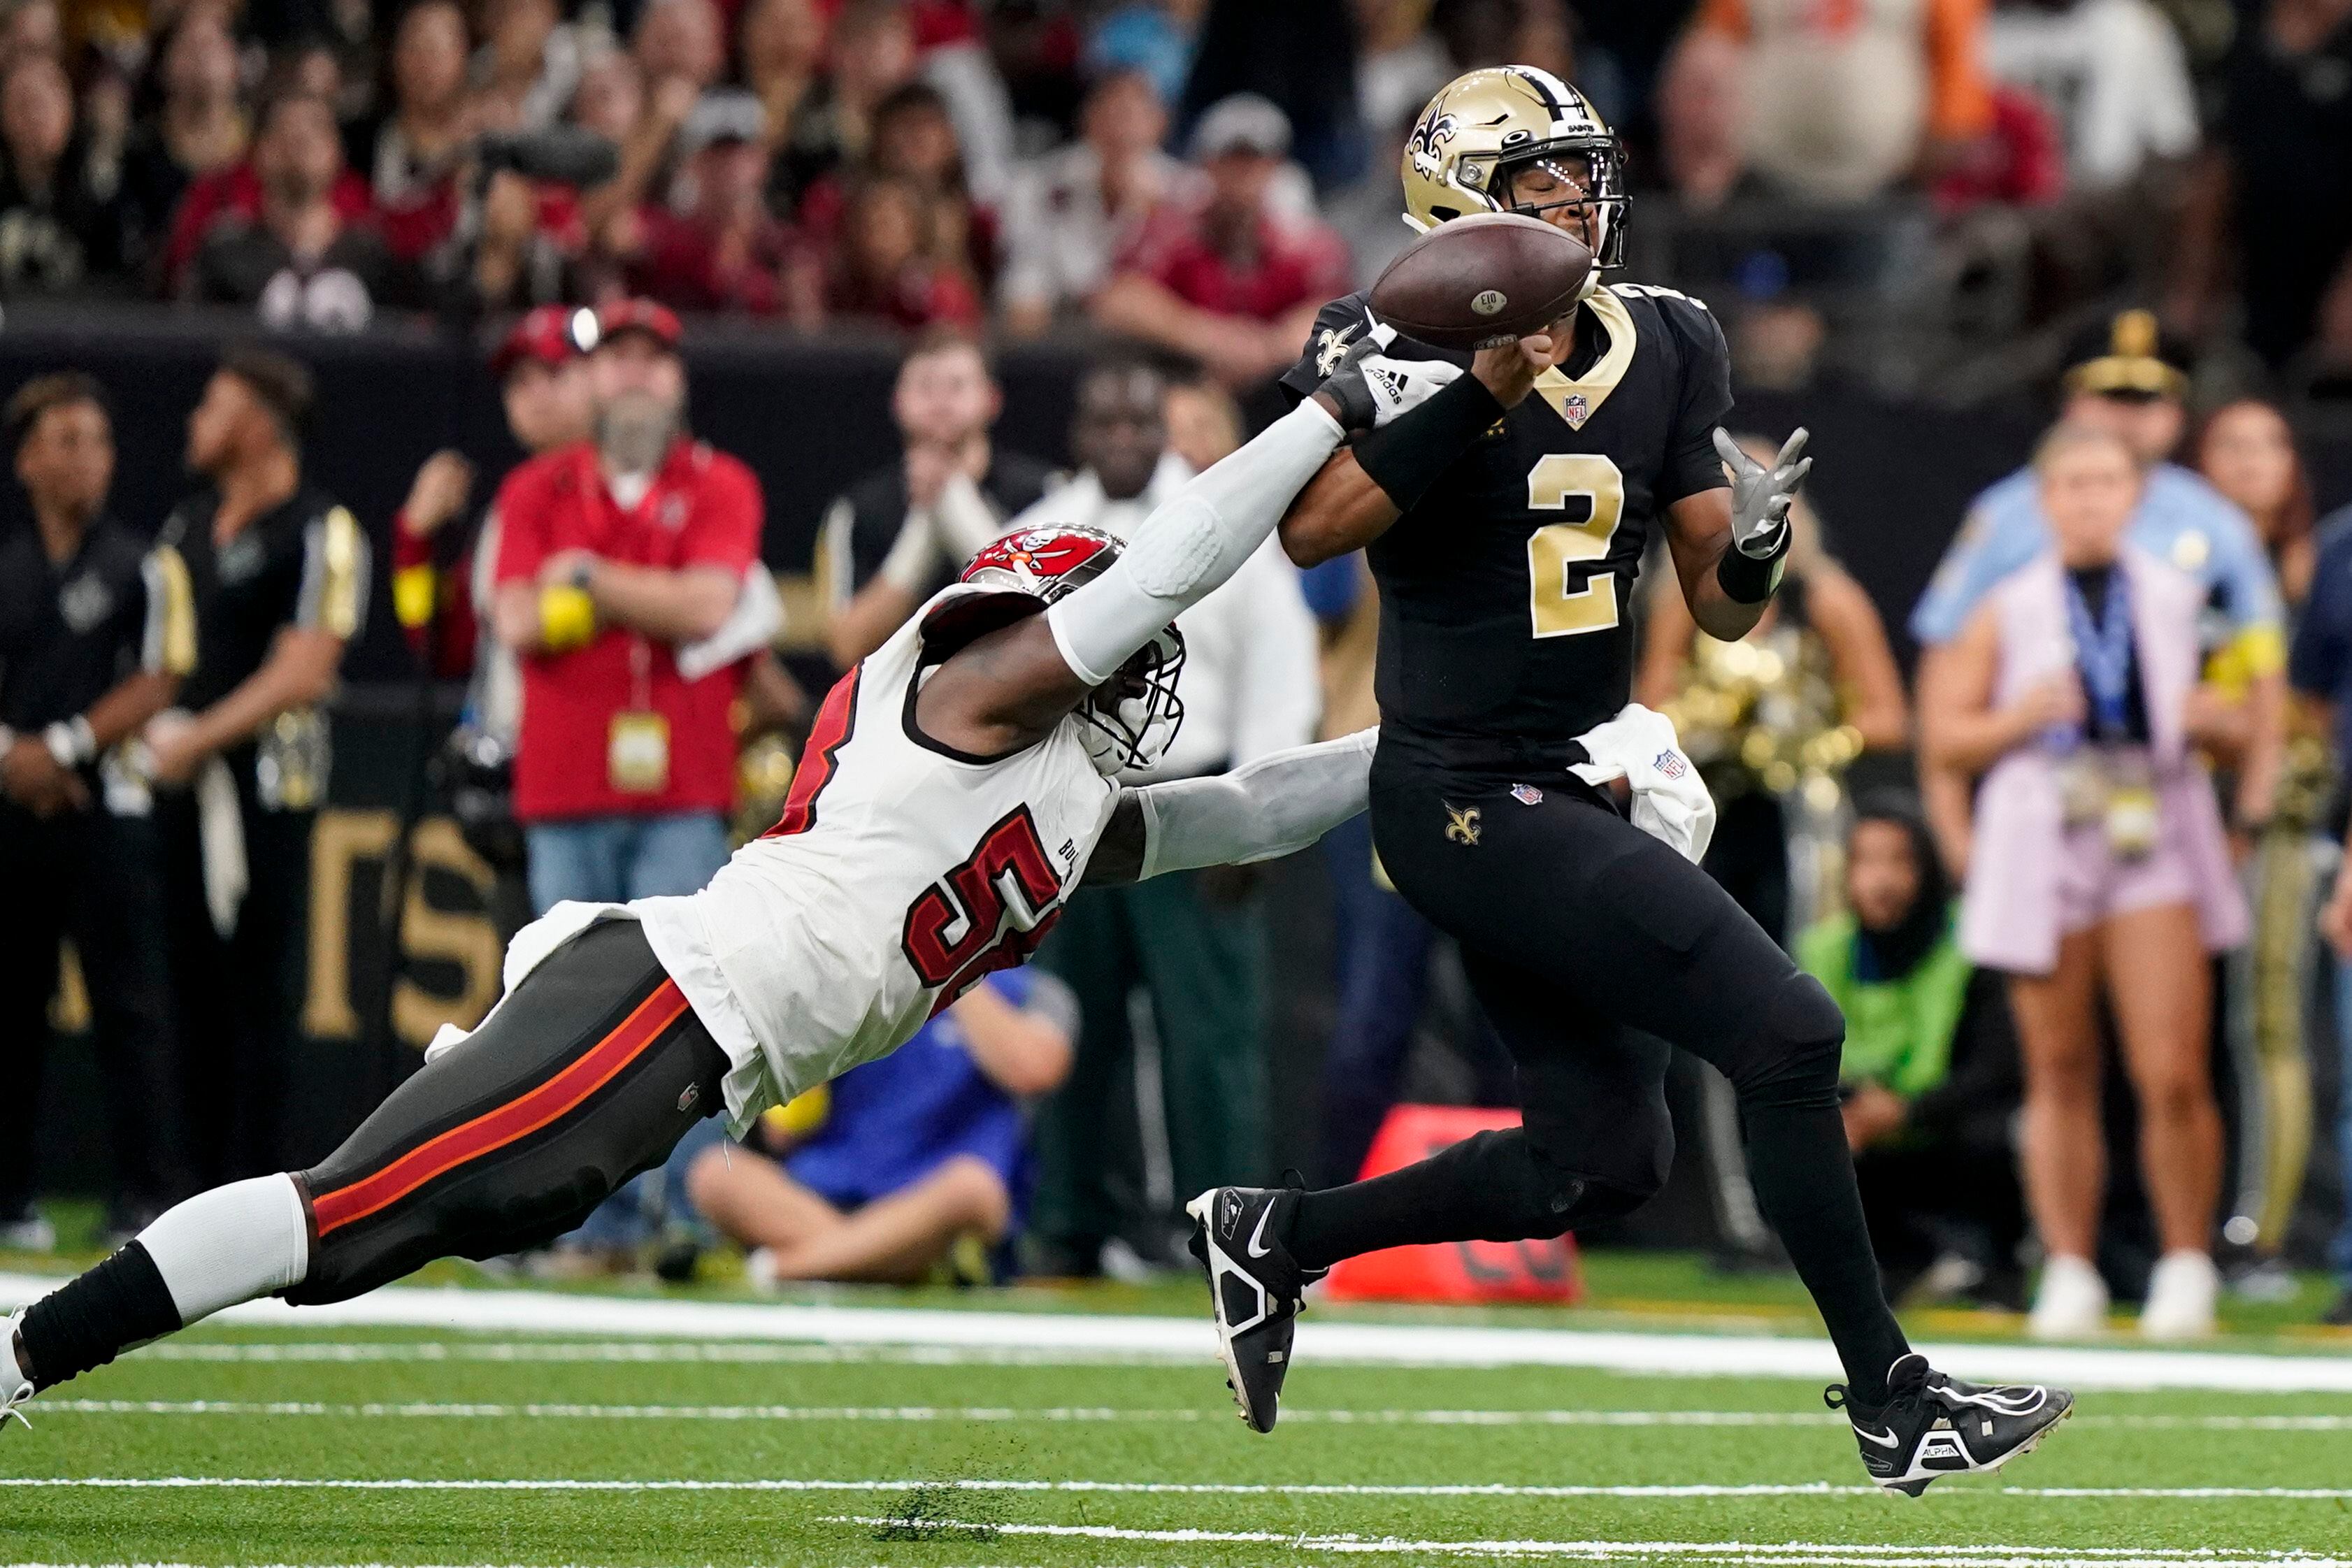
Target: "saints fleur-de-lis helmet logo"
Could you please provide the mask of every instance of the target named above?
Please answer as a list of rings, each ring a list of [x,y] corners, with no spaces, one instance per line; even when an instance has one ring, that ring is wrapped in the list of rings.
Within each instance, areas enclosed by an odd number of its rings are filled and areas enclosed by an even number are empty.
[[[1439,103],[1433,103],[1414,129],[1410,139],[1409,154],[1417,171],[1428,178],[1436,179],[1442,168],[1442,146],[1454,137],[1459,128],[1457,116],[1443,111]]]

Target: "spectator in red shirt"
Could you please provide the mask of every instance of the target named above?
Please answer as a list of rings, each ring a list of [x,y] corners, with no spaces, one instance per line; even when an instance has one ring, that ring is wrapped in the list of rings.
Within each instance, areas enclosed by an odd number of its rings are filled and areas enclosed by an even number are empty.
[[[1350,288],[1346,246],[1321,221],[1284,216],[1269,207],[1268,190],[1288,154],[1289,127],[1280,110],[1264,98],[1239,93],[1215,105],[1202,117],[1194,137],[1193,158],[1208,180],[1205,198],[1196,204],[1165,204],[1152,214],[1117,277],[1095,298],[1090,310],[1098,325],[1201,360],[1218,378],[1237,388],[1259,382],[1294,358],[1321,305]]]
[[[925,216],[928,254],[937,262],[983,284],[995,274],[999,225],[993,210],[975,201],[971,193],[962,151],[946,98],[928,82],[915,81],[895,90],[876,108],[866,167],[866,173],[902,179],[917,187]],[[828,241],[836,230],[845,206],[847,180],[839,173],[824,176],[812,185],[801,203],[799,225],[814,242]]]
[[[763,194],[769,161],[765,113],[760,100],[747,91],[715,91],[702,96],[679,133],[685,211],[648,203],[635,214],[635,233],[623,235],[629,246],[627,270],[631,289],[679,309],[774,315],[782,308],[781,273],[793,244],[792,233],[768,212]]]
[[[757,480],[741,463],[692,439],[684,428],[686,385],[677,316],[657,303],[632,298],[604,307],[588,366],[595,435],[533,458],[508,478],[496,503],[500,523],[494,624],[500,641],[519,653],[523,669],[523,710],[515,771],[515,815],[526,830],[533,904],[541,913],[563,899],[608,902],[697,891],[727,860],[726,820],[733,794],[735,742],[729,712],[741,685],[740,662],[694,675],[711,642],[730,626],[759,549],[764,507]]]
[[[942,323],[975,327],[982,315],[977,291],[961,268],[938,262],[929,245],[929,220],[919,188],[902,179],[876,176],[864,182],[852,193],[845,214],[840,240],[817,286],[803,266],[790,281],[794,318],[802,327],[814,330],[830,318],[877,322],[910,332]]]
[[[467,94],[467,32],[464,13],[455,0],[415,0],[401,14],[388,59],[391,103],[387,111],[353,139],[352,162],[372,183],[383,234],[397,257],[415,263],[450,236],[457,218],[457,172],[474,127]]]

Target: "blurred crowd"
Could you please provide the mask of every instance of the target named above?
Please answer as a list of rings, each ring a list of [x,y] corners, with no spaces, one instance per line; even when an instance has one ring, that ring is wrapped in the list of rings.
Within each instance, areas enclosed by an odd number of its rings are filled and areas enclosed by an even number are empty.
[[[800,329],[988,324],[1017,335],[1078,321],[1181,350],[1236,388],[1281,368],[1313,306],[1373,277],[1410,235],[1397,218],[1397,157],[1430,94],[1463,68],[1517,60],[1578,83],[1629,141],[1647,270],[1711,298],[1759,384],[1925,369],[1958,383],[2120,292],[2159,302],[2167,326],[2220,349],[2237,372],[2326,392],[2352,371],[2351,5],[2346,0],[11,0],[0,16],[0,297],[146,296],[250,307],[276,328],[352,329],[387,310],[474,315],[642,295],[680,310],[765,318]]]
[[[1749,640],[1712,642],[1653,571],[1634,695],[1674,718],[1721,809],[1706,867],[1835,994],[1849,1020],[1846,1120],[1887,1276],[1905,1293],[2021,1307],[2053,1338],[2092,1333],[2119,1297],[2161,1338],[2209,1333],[2223,1289],[2279,1289],[2313,1138],[2335,1105],[2352,1167],[2352,885],[2338,884],[2340,711],[2352,698],[2352,519],[2323,518],[2284,409],[2352,366],[2352,0],[773,0],[368,5],[188,0],[174,10],[18,0],[0,22],[0,296],[148,295],[251,308],[267,328],[326,332],[408,310],[501,325],[490,367],[522,465],[488,476],[454,451],[425,461],[395,517],[364,528],[306,474],[307,371],[257,348],[227,355],[188,419],[189,500],[165,518],[112,519],[106,389],[68,371],[16,389],[5,434],[34,516],[0,577],[0,863],[75,897],[15,909],[15,1039],[39,1039],[62,936],[81,963],[104,1071],[121,1082],[112,1224],[124,1230],[187,1189],[285,1164],[284,1066],[299,1033],[311,833],[332,763],[326,708],[377,567],[421,667],[468,688],[466,718],[435,771],[509,931],[555,903],[690,892],[745,838],[790,815],[793,757],[823,754],[823,692],[994,538],[1041,521],[1129,532],[1189,476],[1231,451],[1325,302],[1369,281],[1404,242],[1397,156],[1429,95],[1464,67],[1517,59],[1578,81],[1629,138],[1640,198],[1631,271],[1708,293],[1749,388],[1798,387],[1934,295],[1941,324],[1997,357],[2044,338],[2062,386],[2033,460],[1975,501],[1907,626],[1922,656],[1907,679],[1827,519],[1801,500],[1785,590]],[[748,1151],[691,1140],[538,1267],[692,1269],[724,1237],[767,1279],[1141,1273],[1174,1264],[1175,1200],[1287,1158],[1324,1181],[1354,1175],[1401,1098],[1511,1104],[1513,1082],[1443,940],[1384,880],[1360,823],[1332,835],[1305,879],[1225,867],[1078,894],[1032,971],[974,992],[901,1052],[766,1119]],[[901,335],[890,413],[903,452],[824,508],[801,662],[786,664],[760,480],[690,429],[685,339],[698,312]],[[1370,723],[1378,602],[1360,557],[1297,572],[1272,544],[1187,618],[1186,727],[1158,776],[1208,773]],[[992,346],[1078,322],[1097,331],[1064,453],[1005,447]],[[1687,1123],[1725,1260],[1769,1266],[1726,1086],[1700,1074]],[[1270,1021],[1302,990],[1330,998],[1312,1124],[1271,1128]],[[0,1167],[0,1240],[43,1241],[29,1140]],[[1286,941],[1303,896],[1334,946],[1313,977]],[[2334,1242],[2352,1321],[2352,1220]],[[2262,385],[2280,401],[2205,399],[2211,385]]]

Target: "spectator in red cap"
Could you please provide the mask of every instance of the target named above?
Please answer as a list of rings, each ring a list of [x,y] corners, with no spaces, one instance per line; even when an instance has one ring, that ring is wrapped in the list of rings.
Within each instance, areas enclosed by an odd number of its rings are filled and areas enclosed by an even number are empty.
[[[449,528],[466,514],[475,475],[473,465],[455,450],[444,449],[425,459],[394,521],[394,603],[397,618],[415,654],[444,679],[475,678],[470,705],[477,726],[511,748],[519,709],[520,674],[485,622],[492,587],[486,574],[498,557],[496,508],[486,509],[471,529]],[[533,310],[514,323],[489,361],[491,372],[499,383],[509,430],[527,456],[585,440],[592,425],[584,350],[595,329],[592,313],[551,306]]]
[[[541,913],[562,899],[605,902],[694,892],[726,861],[736,752],[729,711],[741,684],[741,660],[765,643],[766,632],[736,652],[748,576],[759,555],[763,504],[757,481],[743,465],[686,433],[686,382],[677,315],[653,300],[625,299],[604,307],[586,364],[593,435],[536,455],[508,478],[499,494],[494,629],[521,660],[523,704],[515,773],[515,810],[528,839],[532,901]]]

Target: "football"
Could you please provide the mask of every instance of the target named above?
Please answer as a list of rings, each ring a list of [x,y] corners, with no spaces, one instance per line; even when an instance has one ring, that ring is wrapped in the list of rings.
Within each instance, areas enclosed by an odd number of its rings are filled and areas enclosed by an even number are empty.
[[[1392,260],[1373,285],[1369,303],[1375,316],[1404,335],[1433,346],[1466,350],[1496,346],[1543,329],[1567,311],[1582,291],[1593,263],[1591,251],[1580,238],[1550,224],[1515,214],[1484,214],[1444,222],[1418,238]]]

